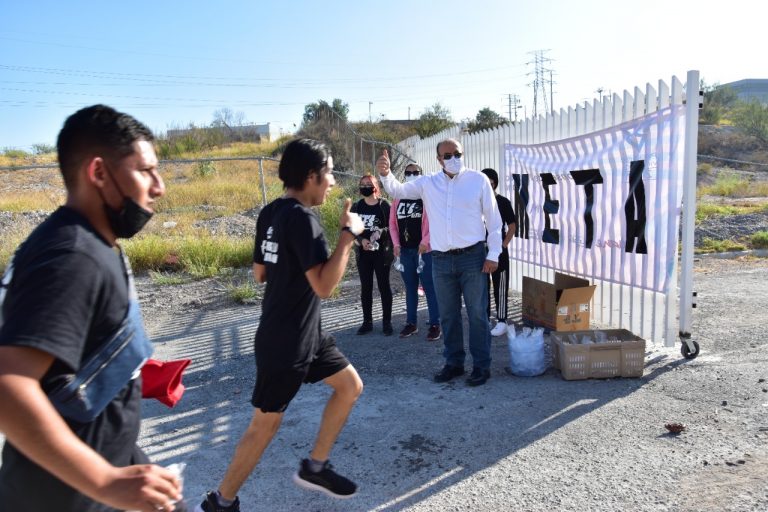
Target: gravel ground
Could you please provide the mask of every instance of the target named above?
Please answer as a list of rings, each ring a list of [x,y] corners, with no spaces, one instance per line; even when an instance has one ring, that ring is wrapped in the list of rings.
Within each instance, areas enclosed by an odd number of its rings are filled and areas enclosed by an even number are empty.
[[[768,463],[768,375],[763,306],[768,300],[765,278],[768,259],[720,260],[706,257],[696,262],[695,289],[699,295],[691,332],[701,346],[701,356],[691,361],[680,358],[679,347],[647,346],[645,375],[638,379],[564,381],[555,369],[533,379],[507,375],[508,355],[504,338],[494,338],[492,378],[485,386],[470,389],[460,380],[441,385],[432,383],[430,375],[442,365],[441,344],[374,334],[358,338],[354,333],[362,317],[354,283],[347,283],[341,297],[324,303],[324,323],[360,373],[367,386],[336,446],[333,456],[335,465],[360,483],[360,496],[341,502],[301,491],[288,483],[299,459],[309,451],[327,393],[323,386],[305,386],[287,412],[280,432],[240,494],[244,510],[325,511],[499,511],[513,509],[531,511],[768,511],[768,487],[764,481]],[[161,288],[143,278],[138,281],[146,319],[160,359],[193,358],[185,377],[186,396],[173,411],[155,402],[146,402],[141,444],[158,463],[187,462],[186,493],[191,504],[217,483],[252,412],[248,400],[253,381],[252,339],[259,313],[258,305],[233,306],[217,292],[221,285],[214,280]],[[688,428],[678,436],[668,433],[663,426],[670,422],[681,422]],[[395,295],[395,324],[403,322],[403,295]],[[519,296],[514,297],[511,311],[519,311]]]

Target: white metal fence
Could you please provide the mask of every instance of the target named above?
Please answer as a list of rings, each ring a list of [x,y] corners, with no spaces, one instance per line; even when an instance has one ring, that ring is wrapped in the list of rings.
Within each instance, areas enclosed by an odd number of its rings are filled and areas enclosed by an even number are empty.
[[[528,145],[550,142],[592,133],[636,119],[673,105],[686,105],[684,164],[683,197],[682,218],[682,237],[680,267],[676,257],[671,282],[677,284],[680,270],[679,307],[677,286],[673,283],[665,294],[601,280],[597,275],[582,275],[597,285],[592,306],[592,320],[601,325],[628,329],[649,340],[672,346],[678,335],[689,336],[692,297],[693,235],[695,207],[696,150],[699,97],[699,71],[688,71],[687,87],[675,76],[669,85],[660,80],[656,88],[649,83],[642,89],[636,87],[633,91],[569,108],[553,114],[474,134],[463,133],[457,125],[422,141],[414,136],[397,144],[406,155],[420,163],[427,174],[439,170],[436,154],[437,143],[449,137],[459,139],[464,147],[466,166],[473,169],[494,168],[499,172],[499,193],[511,198],[510,179],[504,166],[504,144]],[[552,283],[555,270],[540,263],[534,264],[512,259],[510,267],[510,288],[522,292],[522,277],[529,276]],[[678,235],[675,222],[668,228],[676,231],[669,234],[677,247]],[[647,268],[634,271],[647,272]]]

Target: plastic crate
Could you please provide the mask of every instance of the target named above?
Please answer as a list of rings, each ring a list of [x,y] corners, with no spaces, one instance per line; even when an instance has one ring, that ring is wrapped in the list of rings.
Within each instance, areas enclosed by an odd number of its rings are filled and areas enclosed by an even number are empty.
[[[551,332],[550,339],[553,356],[553,365],[560,370],[564,380],[580,380],[594,378],[641,377],[644,371],[645,355],[645,340],[624,329],[606,329],[563,332]],[[594,343],[584,344],[576,344],[569,342],[571,336],[575,336],[579,341],[586,335]],[[595,343],[600,336],[612,341]]]

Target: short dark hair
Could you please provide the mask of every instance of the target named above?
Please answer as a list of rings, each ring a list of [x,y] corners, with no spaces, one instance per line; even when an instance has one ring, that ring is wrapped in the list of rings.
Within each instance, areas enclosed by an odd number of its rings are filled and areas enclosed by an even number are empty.
[[[278,175],[284,187],[302,191],[306,180],[312,173],[319,174],[327,164],[331,154],[326,145],[316,140],[305,138],[293,140],[286,146],[279,164]]]
[[[57,142],[58,161],[64,182],[69,191],[76,183],[77,171],[86,158],[97,155],[114,162],[132,154],[135,150],[133,146],[134,142],[144,140],[150,142],[154,141],[154,136],[149,128],[130,115],[120,112],[108,106],[99,104],[84,108],[68,117],[58,135]]]
[[[494,190],[497,188],[498,184],[498,175],[496,171],[494,169],[490,168],[486,168],[481,171],[481,172],[487,176],[491,182],[492,186]]]

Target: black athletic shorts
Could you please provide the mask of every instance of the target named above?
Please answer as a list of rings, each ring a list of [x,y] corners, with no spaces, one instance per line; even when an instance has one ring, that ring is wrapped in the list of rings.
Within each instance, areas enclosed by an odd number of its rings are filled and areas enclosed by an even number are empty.
[[[284,412],[297,393],[303,383],[315,383],[334,375],[348,366],[349,362],[336,346],[333,336],[323,335],[318,349],[313,360],[308,364],[298,367],[275,367],[268,364],[257,366],[257,375],[251,401],[253,406],[260,409],[264,412]]]

